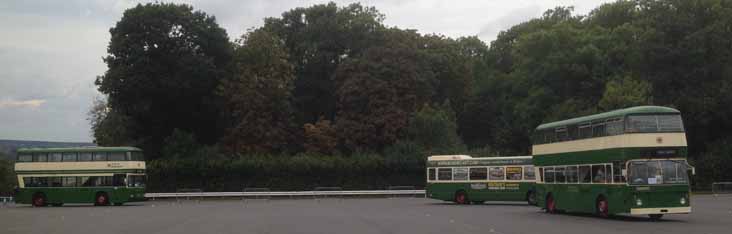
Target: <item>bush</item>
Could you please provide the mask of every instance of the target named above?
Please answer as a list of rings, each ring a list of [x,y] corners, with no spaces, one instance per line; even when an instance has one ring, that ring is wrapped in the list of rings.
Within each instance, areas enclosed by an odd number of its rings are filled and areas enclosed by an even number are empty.
[[[151,161],[147,164],[148,176],[148,192],[171,192],[181,188],[200,188],[206,191],[239,191],[247,187],[265,187],[274,190],[311,190],[316,187],[325,186],[338,186],[348,190],[365,189],[383,189],[391,185],[407,185],[424,186],[424,162],[416,163],[412,161],[393,161],[387,162],[383,156],[372,154],[356,154],[349,156],[334,156],[314,154],[284,155],[275,155],[253,154],[226,158],[215,157],[211,158],[204,156],[193,158],[163,159]]]
[[[13,162],[5,159],[0,159],[0,196],[7,196],[11,193],[13,189],[17,184],[17,180],[15,176],[13,166]],[[4,155],[0,155],[0,157],[4,157]]]

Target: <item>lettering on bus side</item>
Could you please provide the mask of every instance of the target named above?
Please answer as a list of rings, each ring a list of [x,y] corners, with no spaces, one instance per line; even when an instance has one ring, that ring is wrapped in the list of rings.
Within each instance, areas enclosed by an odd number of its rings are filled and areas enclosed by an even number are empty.
[[[502,160],[480,161],[476,160],[470,161],[436,161],[428,163],[434,166],[466,166],[489,165],[517,165],[530,164],[530,162],[526,160],[516,159],[510,159],[508,160]]]

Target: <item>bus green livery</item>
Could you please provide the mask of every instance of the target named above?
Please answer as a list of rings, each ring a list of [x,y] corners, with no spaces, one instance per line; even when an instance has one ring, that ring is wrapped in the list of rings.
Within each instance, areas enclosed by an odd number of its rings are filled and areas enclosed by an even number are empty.
[[[430,198],[447,201],[452,201],[459,204],[476,204],[488,201],[526,201],[530,204],[535,204],[535,194],[534,190],[535,180],[535,173],[531,156],[497,157],[474,158],[466,155],[438,155],[429,157],[427,163],[427,178],[426,195]]]
[[[532,137],[533,162],[537,171],[537,204],[551,214],[560,211],[594,213],[604,217],[615,214],[649,215],[653,219],[658,219],[667,214],[691,212],[688,171],[693,168],[687,162],[687,141],[680,112],[672,108],[657,106],[639,106],[604,113],[544,124],[537,127]]]
[[[43,206],[50,205],[59,206],[65,203],[92,203],[96,205],[107,205],[111,204],[120,205],[126,202],[139,201],[144,200],[145,180],[145,161],[141,150],[133,147],[80,147],[76,148],[44,148],[18,149],[15,167],[19,187],[15,195],[15,202],[22,204],[31,204],[35,206]]]

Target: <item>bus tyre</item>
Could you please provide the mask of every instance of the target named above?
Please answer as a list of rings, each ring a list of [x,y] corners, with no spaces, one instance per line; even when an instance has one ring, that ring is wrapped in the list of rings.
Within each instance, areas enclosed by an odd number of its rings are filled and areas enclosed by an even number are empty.
[[[549,194],[546,199],[546,203],[545,205],[546,209],[545,209],[547,213],[553,214],[557,213],[556,204],[556,202],[551,194]]]
[[[47,205],[46,201],[46,197],[45,194],[41,193],[35,193],[32,199],[32,205],[36,207],[40,207],[45,206]]]
[[[107,194],[103,192],[97,194],[95,200],[95,205],[98,206],[105,206],[109,205],[109,198]]]
[[[656,221],[660,220],[663,216],[663,214],[649,214],[649,219],[650,217],[651,221]]]
[[[609,211],[608,213],[609,206],[607,201],[604,197],[600,196],[597,200],[596,205],[596,212],[598,216],[605,218],[609,216]]]
[[[469,202],[467,195],[463,190],[456,192],[454,201],[458,204],[468,204]]]
[[[529,191],[526,196],[527,203],[530,205],[535,205],[537,204],[536,197],[536,193],[533,191]]]

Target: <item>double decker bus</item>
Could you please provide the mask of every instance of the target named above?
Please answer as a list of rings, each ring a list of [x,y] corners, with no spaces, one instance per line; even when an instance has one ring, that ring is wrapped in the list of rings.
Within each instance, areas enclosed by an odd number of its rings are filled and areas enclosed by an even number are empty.
[[[49,205],[60,206],[66,203],[91,203],[102,206],[111,204],[118,205],[128,202],[144,200],[145,174],[145,163],[142,150],[132,147],[79,147],[75,148],[32,148],[18,149],[15,167],[19,186],[15,196],[16,203],[37,206],[45,206]]]
[[[533,162],[538,170],[537,187],[538,205],[550,213],[560,211],[594,213],[604,217],[614,214],[648,215],[652,219],[660,219],[664,214],[691,213],[688,170],[693,168],[687,162],[687,142],[681,115],[677,109],[658,106],[639,106],[582,117],[544,124],[537,127],[532,140]]]
[[[427,163],[427,181],[426,191],[427,197],[440,200],[451,201],[460,204],[478,204],[487,201],[526,201],[530,204],[535,204],[535,193],[534,189],[535,179],[535,173],[531,156],[497,157],[488,157],[476,158],[466,155],[438,155],[429,157]]]

